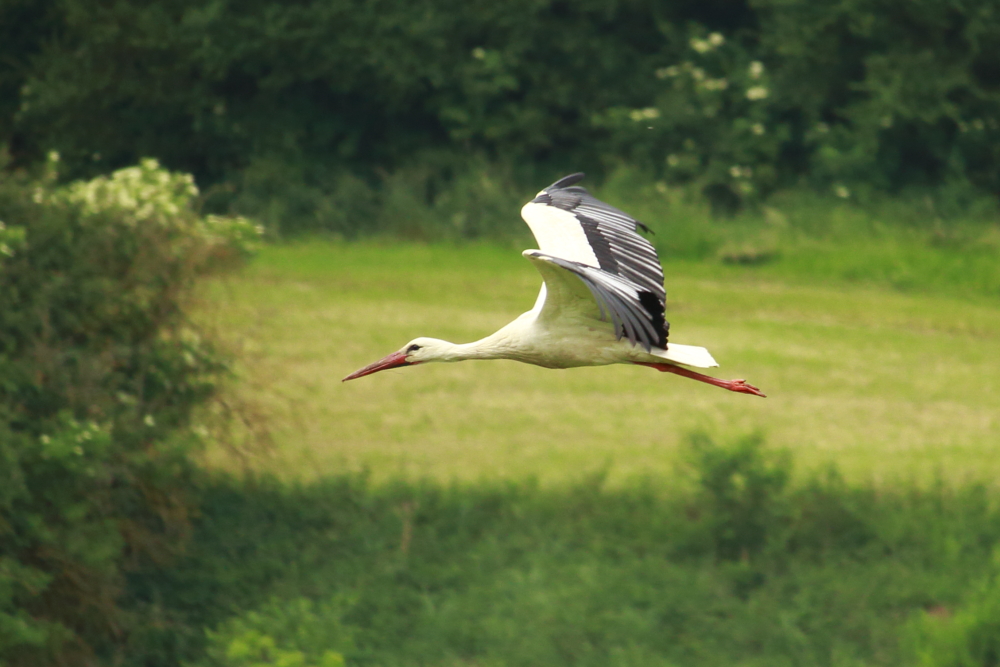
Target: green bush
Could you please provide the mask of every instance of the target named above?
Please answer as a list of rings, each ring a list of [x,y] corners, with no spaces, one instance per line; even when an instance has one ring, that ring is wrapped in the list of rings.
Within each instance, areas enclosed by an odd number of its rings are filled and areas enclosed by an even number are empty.
[[[982,583],[955,612],[945,607],[935,607],[918,614],[909,625],[907,636],[916,659],[913,664],[923,667],[990,667],[1000,664],[1000,579],[993,575]]]
[[[1000,516],[994,491],[974,486],[849,485],[832,472],[782,482],[788,462],[750,437],[710,445],[703,437],[692,453],[696,483],[656,478],[609,486],[601,474],[550,487],[527,481],[452,485],[398,480],[375,485],[361,475],[336,475],[304,485],[268,479],[216,478],[205,485],[188,552],[168,568],[145,568],[130,578],[128,593],[139,609],[148,604],[157,610],[145,636],[136,636],[124,665],[242,665],[253,659],[317,664],[329,650],[351,665],[572,665],[576,666],[859,665],[913,665],[906,640],[911,617],[928,609],[939,624],[944,610],[977,609],[977,637],[990,638],[987,606],[978,607],[977,583],[996,573],[993,553],[1000,542]],[[760,535],[737,523],[745,517]]]
[[[212,195],[216,205],[224,201],[224,208],[252,216],[277,233],[287,236],[303,233],[323,233],[350,239],[362,236],[388,236],[413,240],[470,239],[486,238],[501,239],[526,235],[527,230],[517,214],[527,197],[538,190],[538,179],[524,188],[514,168],[475,156],[454,159],[450,166],[415,165],[384,173],[370,182],[347,171],[321,171],[276,160],[254,160],[241,176],[235,192]]]
[[[997,66],[1000,29],[1000,13],[990,0],[868,3],[861,0],[830,2],[751,0],[759,21],[759,55],[772,71],[774,91],[784,115],[794,123],[799,145],[793,148],[801,165],[808,165],[812,182],[866,190],[897,190],[904,187],[925,187],[944,183],[974,185],[994,195],[1000,193],[1000,170],[997,157],[1000,70]]]
[[[182,549],[192,508],[191,468],[185,456],[198,441],[188,428],[192,408],[211,395],[225,361],[183,314],[196,278],[240,260],[259,231],[245,220],[200,216],[194,208],[196,190],[190,176],[169,173],[152,160],[92,181],[54,186],[57,156],[52,156],[47,176],[35,182],[7,174],[0,183],[0,410],[0,661],[13,665],[68,661],[83,665],[126,635],[134,621],[117,605],[125,570],[142,560],[165,561]]]
[[[661,89],[646,108],[632,109],[616,106],[597,116],[594,122],[608,129],[615,145],[614,153],[627,156],[653,174],[660,175],[669,183],[690,184],[703,193],[720,211],[733,212],[743,200],[757,200],[770,193],[779,184],[780,152],[791,138],[790,126],[777,114],[768,70],[746,47],[718,32],[702,35],[697,31],[689,39],[690,49],[678,62],[655,70],[655,77],[662,81]]]
[[[791,499],[786,489],[790,473],[790,460],[786,453],[771,453],[763,450],[763,439],[760,435],[746,436],[730,446],[718,445],[704,434],[696,434],[690,439],[688,456],[698,489],[693,501],[701,521],[709,532],[714,552],[720,559],[748,561],[770,543],[779,542],[791,515]]]
[[[278,667],[344,667],[344,654],[352,649],[350,630],[343,625],[344,604],[338,600],[317,604],[305,598],[297,598],[292,600],[273,599],[258,609],[227,620],[216,631],[209,631],[205,659],[191,664],[190,667],[262,667],[269,664]]]

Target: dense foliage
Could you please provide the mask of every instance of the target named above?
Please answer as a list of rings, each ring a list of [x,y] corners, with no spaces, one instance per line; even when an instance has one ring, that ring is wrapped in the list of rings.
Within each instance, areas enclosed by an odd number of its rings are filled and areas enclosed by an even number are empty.
[[[448,0],[295,3],[158,0],[146,3],[69,0],[43,2],[7,1],[0,10],[0,93],[0,139],[25,163],[54,147],[63,153],[74,174],[104,172],[150,154],[213,185],[212,206],[269,212],[275,225],[345,229],[338,205],[359,189],[349,173],[371,186],[399,169],[417,165],[433,174],[421,196],[428,202],[450,177],[465,171],[467,154],[510,165],[547,165],[546,176],[582,168],[597,172],[626,159],[658,179],[688,184],[728,209],[782,187],[805,182],[843,197],[932,185],[960,204],[975,192],[1000,193],[1000,51],[1000,11],[988,0],[869,3],[858,0],[762,0],[699,2],[509,0],[482,6]],[[365,231],[364,216],[354,215],[349,231]]]
[[[551,489],[526,482],[445,487],[401,482],[379,487],[346,474],[299,487],[261,479],[240,483],[222,481],[206,488],[190,551],[169,570],[141,571],[131,581],[132,598],[157,608],[158,623],[133,645],[127,665],[169,665],[183,662],[201,667],[385,665],[591,665],[596,666],[841,665],[950,667],[988,665],[1000,647],[996,546],[1000,537],[1000,514],[983,487],[877,490],[847,484],[832,472],[802,484],[788,482],[789,459],[769,452],[756,437],[723,446],[699,436],[691,449],[687,471],[667,487],[654,481],[609,490],[599,476]]]
[[[210,396],[224,364],[212,345],[187,323],[182,310],[197,277],[240,258],[258,231],[245,220],[199,216],[192,206],[195,188],[191,177],[162,170],[154,160],[90,181],[54,186],[55,155],[48,176],[37,182],[9,176],[0,181],[0,510],[0,664],[38,665],[57,660],[87,665],[95,654],[127,636],[136,621],[118,606],[125,570],[145,561],[165,563],[182,548],[192,505],[187,454],[198,438],[189,427],[192,408]]]

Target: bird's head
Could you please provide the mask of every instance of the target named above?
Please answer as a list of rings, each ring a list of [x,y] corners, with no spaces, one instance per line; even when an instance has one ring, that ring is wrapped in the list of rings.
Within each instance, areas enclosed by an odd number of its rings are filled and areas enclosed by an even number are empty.
[[[414,339],[397,351],[345,377],[342,381],[351,380],[384,370],[434,361],[450,361],[450,353],[455,346],[443,340],[422,337]]]

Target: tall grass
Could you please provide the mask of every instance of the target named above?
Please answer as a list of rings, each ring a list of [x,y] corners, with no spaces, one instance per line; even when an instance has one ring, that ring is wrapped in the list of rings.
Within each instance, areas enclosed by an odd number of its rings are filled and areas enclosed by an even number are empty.
[[[984,633],[996,620],[995,606],[977,592],[995,575],[994,547],[1000,540],[1000,517],[995,502],[982,487],[879,490],[847,484],[830,470],[791,485],[788,458],[768,453],[754,437],[722,445],[700,435],[690,443],[675,485],[641,477],[623,488],[609,489],[599,474],[556,490],[527,481],[473,485],[394,482],[376,487],[359,476],[335,476],[308,486],[277,484],[262,478],[241,483],[217,480],[206,487],[191,550],[173,569],[143,571],[129,582],[132,603],[162,620],[134,636],[123,665],[166,665],[182,659],[200,667],[240,667],[254,663],[317,666],[352,665],[643,666],[790,665],[911,665],[919,654],[925,667],[991,663],[950,661],[949,656],[997,645]]]

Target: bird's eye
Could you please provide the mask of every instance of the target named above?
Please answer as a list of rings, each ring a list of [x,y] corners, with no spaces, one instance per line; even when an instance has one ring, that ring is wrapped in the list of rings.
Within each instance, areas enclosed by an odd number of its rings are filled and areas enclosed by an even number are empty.
[[[411,353],[421,349],[419,345],[415,344],[412,344],[407,348],[406,353]]]

